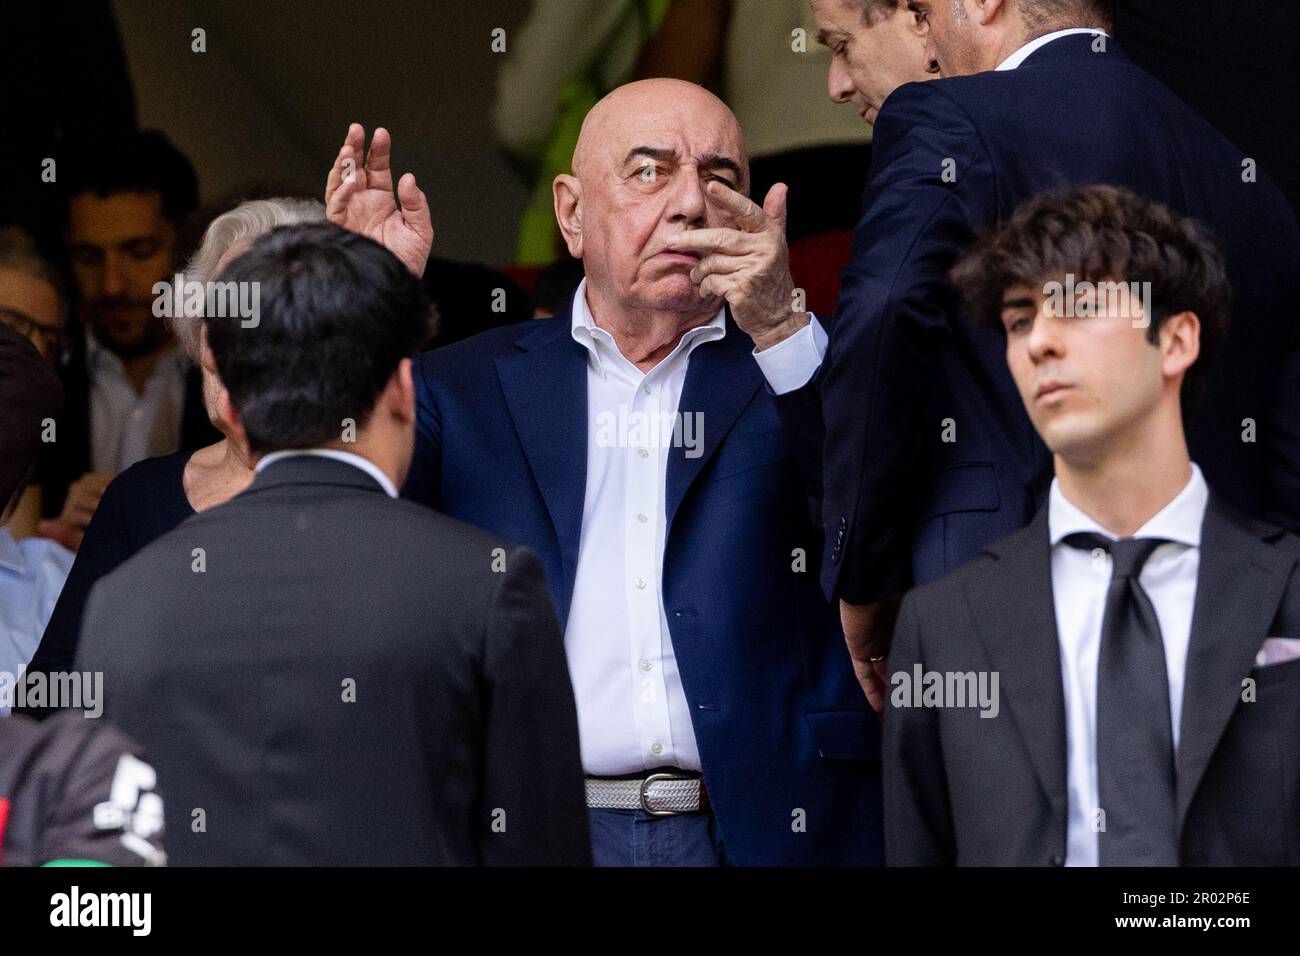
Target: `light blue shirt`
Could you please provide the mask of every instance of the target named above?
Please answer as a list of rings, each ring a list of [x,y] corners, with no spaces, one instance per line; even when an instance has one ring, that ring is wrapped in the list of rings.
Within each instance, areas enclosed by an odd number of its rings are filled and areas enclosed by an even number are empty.
[[[16,541],[8,528],[0,528],[0,673],[9,673],[15,681],[34,655],[73,561],[74,554],[52,540],[34,537]],[[6,714],[9,708],[0,706],[0,715]]]

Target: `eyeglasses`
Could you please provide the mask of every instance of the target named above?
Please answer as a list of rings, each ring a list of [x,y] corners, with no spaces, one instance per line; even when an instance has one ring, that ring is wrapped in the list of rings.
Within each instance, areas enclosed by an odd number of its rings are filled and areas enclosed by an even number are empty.
[[[55,363],[61,362],[68,347],[68,339],[62,328],[53,328],[43,325],[27,314],[15,309],[0,307],[0,322],[32,341],[38,350],[46,360]]]

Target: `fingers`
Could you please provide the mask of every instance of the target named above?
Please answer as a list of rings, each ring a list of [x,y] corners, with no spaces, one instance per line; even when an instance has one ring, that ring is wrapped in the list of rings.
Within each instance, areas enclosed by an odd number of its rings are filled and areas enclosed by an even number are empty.
[[[689,229],[674,237],[671,246],[672,251],[694,252],[704,256],[716,252],[732,255],[740,254],[750,251],[750,245],[747,234],[732,229],[718,228]]]
[[[60,519],[46,519],[39,522],[37,529],[38,536],[53,540],[74,552],[78,550],[84,534],[78,529],[67,524]]]
[[[365,166],[367,188],[384,190],[391,193],[393,189],[391,169],[391,141],[388,131],[382,127],[378,127],[373,134],[369,151],[366,155]]]
[[[356,172],[357,159],[362,154],[365,138],[364,128],[360,124],[354,123],[349,126],[344,142],[328,175],[325,196],[327,208],[333,195],[342,184],[348,171]],[[350,158],[351,165],[346,164]]]
[[[788,186],[783,183],[776,183],[769,190],[763,204],[762,210],[766,217],[778,227],[783,235],[786,231],[787,214]]]
[[[692,269],[689,275],[692,281],[698,283],[705,277],[712,274],[728,275],[743,269],[748,262],[747,258],[714,253],[703,257]]]
[[[402,213],[403,219],[420,238],[428,242],[432,242],[434,231],[427,199],[423,191],[419,189],[414,174],[406,173],[400,178],[397,188],[397,194]]]
[[[734,287],[734,282],[730,276],[714,274],[705,277],[699,284],[698,293],[701,298],[705,298],[714,295],[725,298]]]
[[[759,232],[767,227],[768,218],[764,211],[751,200],[738,191],[714,181],[707,184],[706,188],[707,196],[732,215],[738,229],[747,232]]]
[[[339,225],[346,225],[347,216],[346,214],[348,203],[359,188],[364,178],[364,173],[359,173],[345,179],[341,183],[331,194],[327,193],[326,206],[326,216],[329,221]],[[344,147],[339,156],[344,157],[350,148]]]

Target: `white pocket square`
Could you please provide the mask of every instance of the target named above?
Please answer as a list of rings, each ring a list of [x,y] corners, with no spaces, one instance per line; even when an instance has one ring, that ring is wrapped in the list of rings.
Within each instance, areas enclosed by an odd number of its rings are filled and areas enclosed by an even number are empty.
[[[1276,665],[1300,659],[1300,639],[1270,637],[1265,639],[1261,648],[1256,656],[1255,667],[1264,667]]]

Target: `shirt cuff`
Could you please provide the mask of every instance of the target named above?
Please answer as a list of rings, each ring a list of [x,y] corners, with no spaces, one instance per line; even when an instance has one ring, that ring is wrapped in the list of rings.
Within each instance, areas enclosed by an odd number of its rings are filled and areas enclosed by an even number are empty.
[[[824,359],[827,349],[828,337],[814,314],[809,313],[811,320],[806,326],[776,345],[762,351],[755,349],[753,355],[773,393],[779,395],[794,391],[805,386],[817,372]]]

